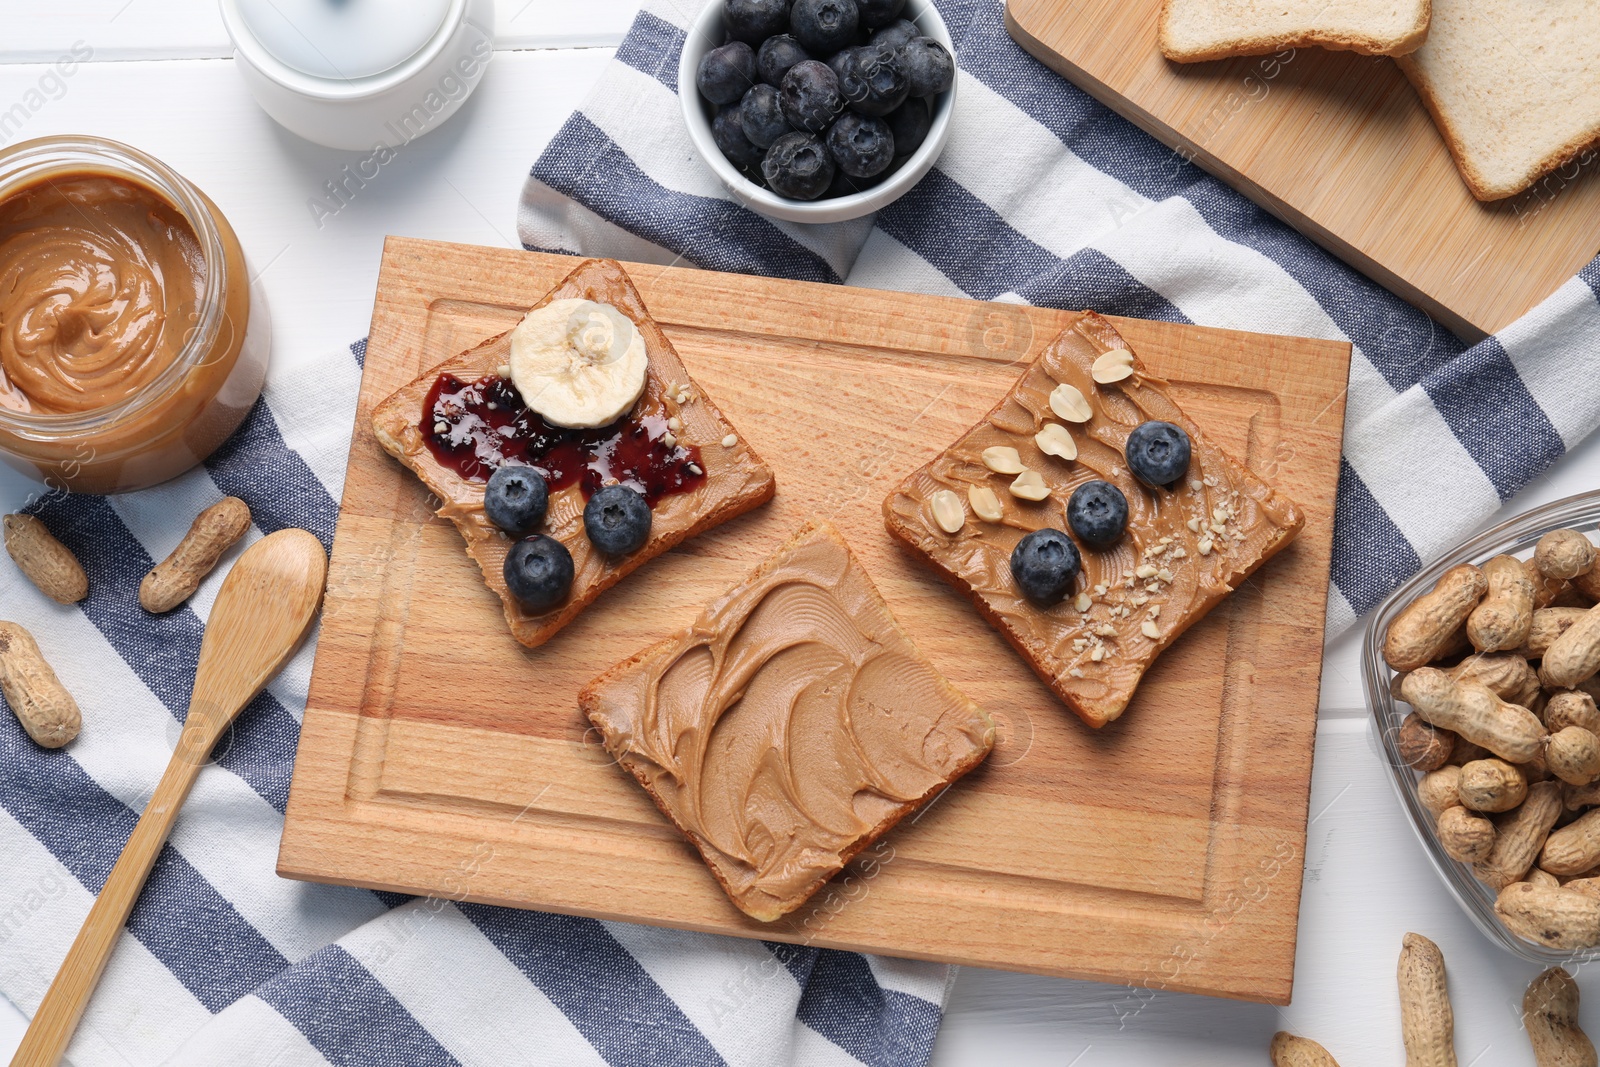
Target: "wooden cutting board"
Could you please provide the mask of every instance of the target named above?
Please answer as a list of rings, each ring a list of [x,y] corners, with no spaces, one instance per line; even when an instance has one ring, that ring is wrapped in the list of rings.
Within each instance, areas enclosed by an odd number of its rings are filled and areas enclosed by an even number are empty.
[[[1391,59],[1309,48],[1273,56],[1190,64],[1169,63],[1159,52],[1156,26],[1162,0],[1007,0],[1006,23],[1011,35],[1034,56],[1163,142],[1227,182],[1368,276],[1418,306],[1466,340],[1476,341],[1516,320],[1567,281],[1600,251],[1600,185],[1598,160],[1548,177],[1523,194],[1487,205],[1472,198],[1420,98]]]
[[[777,473],[776,500],[653,561],[609,592],[547,645],[528,651],[510,639],[498,604],[419,482],[378,448],[368,426],[370,408],[412,377],[511,325],[578,262],[568,257],[390,238],[385,249],[317,655],[278,867],[296,877],[756,937],[1287,1003],[1291,982],[1349,345],[1130,320],[1117,325],[1207,431],[1300,503],[1309,517],[1304,535],[1164,654],[1123,719],[1095,733],[1068,712],[962,598],[896,548],[884,529],[880,503],[891,487],[982,416],[1073,315],[1065,312],[634,264],[627,269],[690,370]],[[999,720],[1001,741],[989,761],[787,920],[762,926],[732,907],[699,859],[627,774],[612,765],[575,705],[579,688],[613,663],[681,627],[810,517],[828,518],[844,532],[905,628],[936,665]]]

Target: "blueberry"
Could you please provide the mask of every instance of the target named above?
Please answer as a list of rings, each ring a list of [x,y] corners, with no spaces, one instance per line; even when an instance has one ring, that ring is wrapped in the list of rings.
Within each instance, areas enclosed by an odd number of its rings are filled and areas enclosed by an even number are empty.
[[[584,509],[585,529],[590,541],[602,552],[611,556],[627,555],[642,547],[649,538],[652,522],[652,513],[643,496],[633,489],[623,485],[611,485],[599,489],[589,500]]]
[[[507,554],[503,567],[503,577],[508,588],[524,609],[536,613],[548,610],[567,599],[574,577],[574,565],[570,553],[562,543],[546,535],[535,534],[518,541]]]
[[[741,41],[734,41],[707,52],[699,64],[696,81],[700,93],[714,104],[723,105],[737,103],[756,80],[755,54],[750,45]]]
[[[830,125],[844,106],[837,78],[832,69],[821,61],[807,60],[794,65],[784,77],[780,90],[780,105],[787,121],[798,130],[820,133]]]
[[[1038,604],[1047,605],[1058,602],[1069,589],[1080,568],[1080,557],[1077,548],[1066,534],[1056,529],[1044,528],[1030,533],[1021,539],[1013,551],[1010,560],[1012,574],[1023,594]]]
[[[856,52],[859,50],[859,46],[839,50],[826,58],[824,62],[841,82],[852,71]]]
[[[743,136],[764,151],[780,136],[790,131],[790,127],[781,110],[778,90],[771,85],[761,84],[749,89],[738,107],[739,121]],[[762,150],[754,162],[758,164],[764,154]]]
[[[762,173],[771,188],[780,195],[794,199],[811,200],[818,198],[829,187],[836,169],[827,148],[816,136],[798,131],[783,135],[769,148],[761,166]]]
[[[916,97],[931,96],[948,90],[953,83],[955,72],[954,60],[942,44],[928,37],[917,37],[898,48],[898,54],[901,65],[910,84],[910,95]]]
[[[860,179],[849,176],[841,169],[835,168],[834,175],[828,187],[822,195],[820,199],[828,199],[851,195],[863,191],[876,181],[872,179]]]
[[[873,118],[885,116],[905,102],[910,92],[910,85],[895,51],[869,44],[840,54],[849,57],[841,64],[844,69],[838,72],[841,93],[854,111]]]
[[[507,465],[497,468],[489,479],[485,490],[484,507],[487,516],[495,526],[518,538],[536,528],[545,519],[548,503],[548,488],[544,477],[531,467]]]
[[[792,35],[784,33],[769,38],[761,44],[757,54],[757,68],[761,80],[775,87],[781,85],[783,77],[792,66],[811,57]]]
[[[782,33],[787,29],[789,18],[789,0],[723,0],[723,21],[726,31],[733,39],[757,46],[770,37]]]
[[[857,0],[860,21],[865,26],[871,28],[883,27],[897,21],[906,4],[906,0]]]
[[[830,54],[855,42],[859,23],[858,9],[855,0],[795,0],[790,13],[791,32],[805,48],[816,54]]]
[[[885,117],[894,140],[894,149],[896,156],[901,158],[911,155],[921,146],[931,127],[931,111],[926,101],[919,98],[911,98]]]
[[[1148,421],[1139,425],[1128,437],[1124,451],[1130,469],[1142,482],[1153,487],[1168,486],[1182,477],[1188,470],[1191,457],[1191,444],[1188,434],[1179,426],[1164,421]]]
[[[894,158],[894,142],[887,123],[880,119],[848,113],[839,118],[828,131],[825,142],[838,168],[854,177],[863,178],[872,177],[887,168]]]
[[[833,178],[821,198],[826,199],[851,195],[867,190],[881,181],[881,175],[868,178],[860,178],[849,175],[841,168],[836,167]]]
[[[1070,497],[1066,512],[1069,525],[1080,540],[1094,548],[1106,548],[1116,542],[1124,533],[1128,518],[1128,507],[1126,497],[1117,487],[1103,480],[1094,480],[1081,485]]]
[[[712,127],[713,139],[725,156],[738,167],[747,168],[759,165],[764,155],[764,149],[751,142],[743,131],[741,121],[741,106],[729,106],[720,109],[713,120]]]
[[[876,30],[871,37],[871,43],[884,47],[895,49],[922,35],[921,30],[911,21],[904,19],[898,19]]]
[[[863,178],[846,174],[843,169],[836,167],[834,178],[827,191],[823,194],[825,198],[829,198],[863,192],[882,183],[905,163],[905,158],[897,156],[888,167],[872,176]]]

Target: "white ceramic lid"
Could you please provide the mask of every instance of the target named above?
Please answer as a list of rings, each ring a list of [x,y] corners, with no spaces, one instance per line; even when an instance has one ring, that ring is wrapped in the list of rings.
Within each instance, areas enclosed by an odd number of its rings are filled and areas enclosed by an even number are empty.
[[[313,77],[334,80],[361,79],[396,68],[421,50],[438,32],[451,8],[451,0],[234,0],[233,5],[244,27],[271,56],[287,66]]]

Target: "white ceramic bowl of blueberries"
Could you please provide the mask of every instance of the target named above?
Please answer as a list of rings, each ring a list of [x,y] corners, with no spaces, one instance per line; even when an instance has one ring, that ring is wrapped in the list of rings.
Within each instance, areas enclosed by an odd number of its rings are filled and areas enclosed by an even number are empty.
[[[955,94],[954,44],[931,0],[711,0],[690,27],[679,63],[678,86],[688,132],[700,155],[740,202],[765,215],[794,222],[821,223],[854,219],[884,207],[915,185],[933,165],[948,139]]]

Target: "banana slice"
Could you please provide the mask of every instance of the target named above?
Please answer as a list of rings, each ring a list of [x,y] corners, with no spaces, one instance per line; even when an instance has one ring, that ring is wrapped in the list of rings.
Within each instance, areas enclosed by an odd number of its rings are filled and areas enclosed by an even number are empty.
[[[627,413],[645,390],[648,362],[643,339],[633,321],[609,304],[581,299],[560,299],[529,312],[514,329],[511,336],[510,377],[526,404],[552,425],[567,428],[591,428],[609,425]]]

